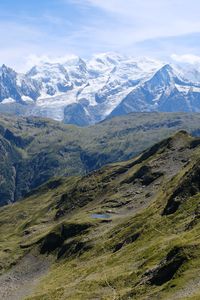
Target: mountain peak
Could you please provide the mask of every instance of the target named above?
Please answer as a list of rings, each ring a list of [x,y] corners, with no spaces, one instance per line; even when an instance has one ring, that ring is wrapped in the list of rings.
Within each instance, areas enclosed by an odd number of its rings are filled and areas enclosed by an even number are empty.
[[[91,63],[105,66],[109,67],[113,67],[117,65],[121,62],[125,60],[126,58],[126,57],[117,53],[113,52],[107,52],[103,53],[95,54],[89,62],[91,65]]]
[[[157,73],[163,74],[164,76],[164,74],[167,75],[174,76],[174,72],[175,73],[173,68],[170,64],[166,64],[159,69]]]
[[[171,65],[169,64],[165,64],[161,69],[161,70],[173,73],[173,69]]]
[[[9,67],[4,64],[0,67],[0,71],[3,73],[16,73],[13,69]]]
[[[175,71],[173,67],[169,64],[166,64],[160,68],[154,75],[152,79],[152,83],[155,85],[159,83],[160,86],[161,84],[166,86],[169,85],[174,85],[175,82],[178,77],[178,76]]]

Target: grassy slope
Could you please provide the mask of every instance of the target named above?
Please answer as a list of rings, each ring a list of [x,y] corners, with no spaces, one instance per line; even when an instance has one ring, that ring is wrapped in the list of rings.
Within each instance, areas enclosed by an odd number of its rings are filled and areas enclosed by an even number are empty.
[[[96,169],[108,163],[119,161],[126,160],[136,155],[148,147],[168,136],[178,130],[184,129],[191,133],[197,134],[199,131],[200,114],[162,113],[137,113],[115,118],[87,128],[80,128],[73,126],[65,125],[51,120],[36,118],[21,118],[0,116],[0,142],[5,143],[9,149],[4,151],[0,150],[1,160],[3,164],[1,167],[1,199],[6,202],[7,200],[20,199],[28,191],[44,183],[53,176],[73,175],[84,174],[89,171]],[[6,133],[7,128],[10,132]]]
[[[171,139],[166,140],[147,151],[138,158],[129,161],[111,165],[82,178],[76,178],[62,179],[49,183],[38,190],[27,199],[16,204],[0,209],[1,226],[0,233],[0,263],[3,271],[15,263],[26,253],[30,251],[40,251],[46,247],[47,252],[52,254],[55,260],[48,274],[40,283],[31,299],[37,300],[64,299],[164,299],[199,299],[200,293],[200,280],[199,276],[200,264],[199,256],[200,244],[199,240],[200,232],[199,214],[200,196],[200,188],[198,178],[200,153],[199,140],[195,141],[182,132]],[[182,261],[170,280],[158,285],[156,281],[156,273],[159,279],[163,277],[163,272],[169,275],[171,266]],[[175,198],[180,204],[176,211],[170,214],[163,215],[164,208]],[[111,218],[103,220],[91,218],[92,213],[108,213]],[[61,244],[54,240],[54,251],[48,234],[64,238]],[[70,236],[71,229],[77,226],[79,230]],[[82,229],[85,225],[87,230]]]

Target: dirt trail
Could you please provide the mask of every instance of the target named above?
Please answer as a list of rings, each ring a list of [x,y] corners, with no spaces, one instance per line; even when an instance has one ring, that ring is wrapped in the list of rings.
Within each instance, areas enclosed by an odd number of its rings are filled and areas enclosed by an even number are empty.
[[[31,254],[28,254],[15,266],[8,272],[0,276],[0,300],[22,300],[33,292],[34,288],[39,282],[42,276],[46,274],[49,268],[50,263],[48,259],[44,258],[39,258]]]

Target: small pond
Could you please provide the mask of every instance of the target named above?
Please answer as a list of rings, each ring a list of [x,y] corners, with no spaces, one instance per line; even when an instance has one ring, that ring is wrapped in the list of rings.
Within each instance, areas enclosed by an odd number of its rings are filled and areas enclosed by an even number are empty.
[[[112,217],[108,214],[100,214],[94,213],[96,214],[92,214],[91,217],[91,218],[96,219],[108,219]]]

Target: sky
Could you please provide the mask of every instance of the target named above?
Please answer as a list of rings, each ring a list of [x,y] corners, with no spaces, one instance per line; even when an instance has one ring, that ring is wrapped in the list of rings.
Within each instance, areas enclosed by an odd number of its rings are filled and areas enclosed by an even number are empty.
[[[187,60],[194,63],[200,60],[200,20],[199,16],[200,6],[200,0],[0,0],[0,64],[4,63],[20,71],[27,69],[41,60],[50,59],[57,61],[61,60],[65,57],[74,54],[82,57],[87,58],[94,54],[102,52],[118,52],[124,54],[135,56],[146,56],[163,59],[170,58],[178,61]]]

